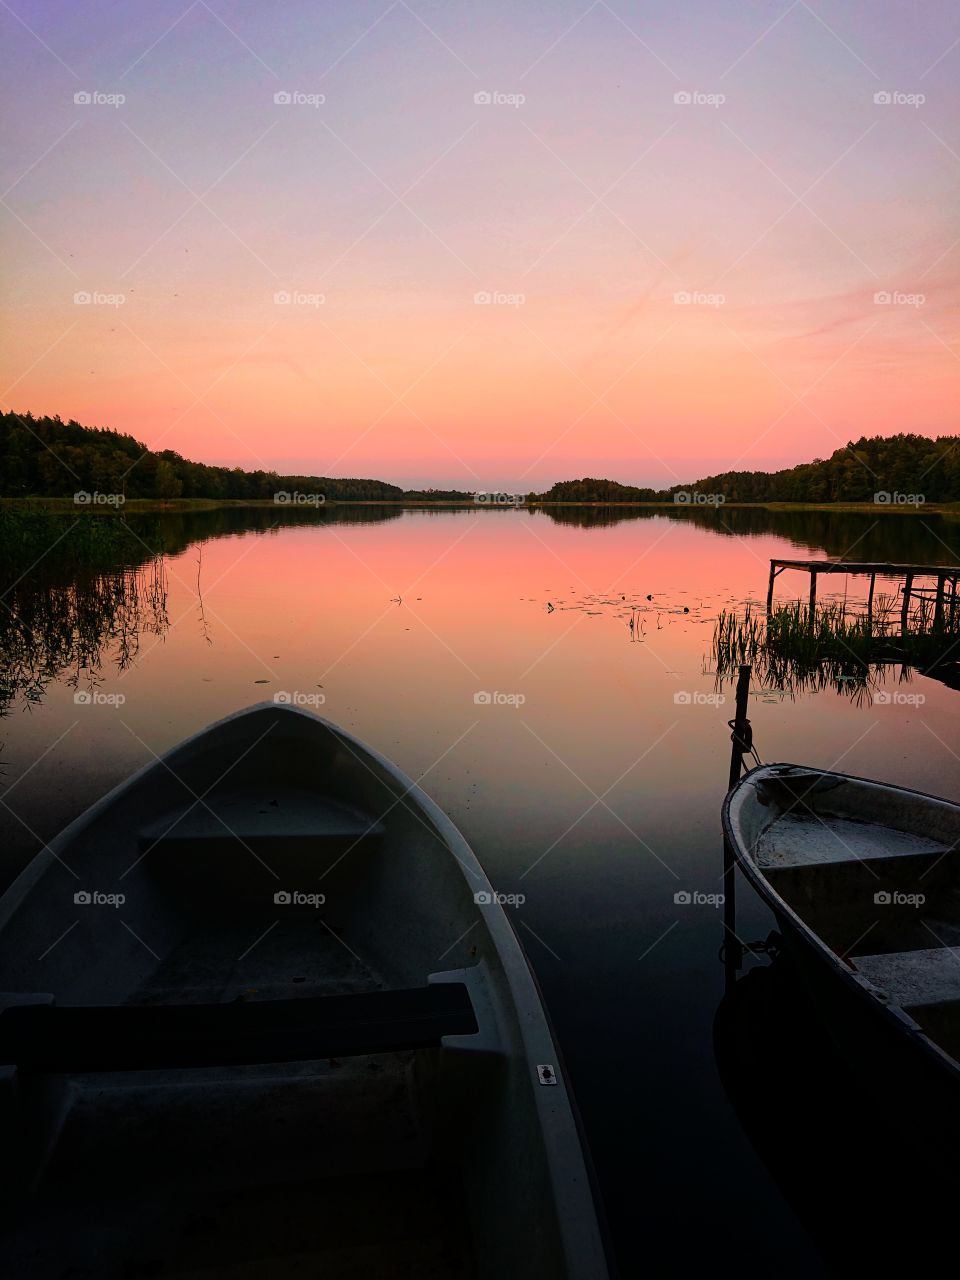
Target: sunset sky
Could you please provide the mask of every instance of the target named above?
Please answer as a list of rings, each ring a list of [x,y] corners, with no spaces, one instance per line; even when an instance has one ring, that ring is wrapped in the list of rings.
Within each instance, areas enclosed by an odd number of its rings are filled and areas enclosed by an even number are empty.
[[[827,455],[861,433],[955,433],[960,347],[957,288],[960,272],[960,14],[953,3],[870,0],[628,3],[399,0],[345,2],[0,0],[4,111],[0,215],[3,243],[1,406],[121,429],[201,461],[469,488],[531,489],[582,474],[667,486],[731,466],[768,469]]]

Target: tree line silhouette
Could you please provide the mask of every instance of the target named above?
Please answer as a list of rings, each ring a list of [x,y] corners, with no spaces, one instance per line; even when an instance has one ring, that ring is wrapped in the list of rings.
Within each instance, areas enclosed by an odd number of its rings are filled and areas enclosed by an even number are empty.
[[[85,427],[73,420],[9,412],[0,415],[0,495],[7,497],[65,497],[81,490],[149,499],[270,500],[278,493],[322,494],[328,501],[470,501],[473,493],[450,489],[407,489],[381,480],[280,474],[274,471],[221,467],[192,461],[171,450],[153,451],[129,434],[109,429]],[[601,503],[669,502],[690,493],[722,495],[725,502],[822,503],[888,501],[918,496],[927,502],[960,502],[960,436],[929,437],[904,433],[888,437],[863,437],[835,451],[830,457],[773,472],[736,470],[705,477],[693,483],[660,489],[622,484],[613,480],[589,477],[558,482],[544,492],[526,494],[526,502]]]
[[[675,485],[663,490],[622,485],[610,480],[589,478],[560,482],[541,495],[528,495],[528,499],[550,502],[633,502],[672,501],[677,493],[721,494],[726,502],[792,502],[815,503],[866,502],[893,503],[912,495],[929,502],[960,502],[960,436],[943,436],[933,439],[915,434],[902,433],[888,437],[863,437],[836,450],[830,457],[773,472],[736,470],[704,477],[689,485]]]
[[[396,500],[404,497],[403,488],[375,479],[339,479],[214,466],[192,461],[171,450],[152,451],[131,435],[108,429],[83,427],[79,422],[10,412],[0,415],[0,494],[7,497],[24,496],[63,497],[81,491],[123,495],[127,498],[273,499],[278,492],[320,494],[329,500]]]

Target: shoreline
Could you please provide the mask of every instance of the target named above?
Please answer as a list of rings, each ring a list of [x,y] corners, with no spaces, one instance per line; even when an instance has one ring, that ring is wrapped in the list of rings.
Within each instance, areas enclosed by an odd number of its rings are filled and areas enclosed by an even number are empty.
[[[467,500],[387,499],[337,499],[313,507],[317,512],[329,507],[388,507],[414,509],[536,510],[543,508],[572,508],[718,512],[726,508],[762,510],[774,512],[823,512],[886,515],[919,515],[925,512],[943,515],[960,516],[960,502],[925,503],[918,506],[905,504],[889,505],[870,502],[798,503],[780,501],[758,502],[727,502],[718,505],[649,501],[612,502],[608,501],[538,501],[518,504],[482,503]],[[278,509],[291,512],[308,509],[313,504],[279,504],[270,499],[227,499],[183,498],[171,499],[131,498],[120,507],[108,504],[78,505],[71,498],[38,497],[0,497],[0,510],[25,511],[50,514],[113,515],[120,512],[174,514],[223,509]]]

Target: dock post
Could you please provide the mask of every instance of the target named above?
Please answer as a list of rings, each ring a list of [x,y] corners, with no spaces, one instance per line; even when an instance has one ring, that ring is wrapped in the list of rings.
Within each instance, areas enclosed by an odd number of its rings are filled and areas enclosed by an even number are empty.
[[[941,573],[937,575],[936,595],[933,624],[933,628],[935,632],[939,632],[943,630],[944,616],[944,604],[946,575]]]
[[[766,604],[766,610],[768,617],[772,614],[772,607],[775,578],[776,577],[775,566],[776,562],[771,558],[770,567],[770,571]]]
[[[725,836],[724,843],[723,882],[724,900],[723,909],[725,982],[727,991],[731,990],[743,960],[743,948],[736,933],[735,860],[731,845]],[[732,745],[728,785],[728,791],[740,780],[744,753],[751,749],[752,733],[747,713],[751,672],[750,664],[742,664],[739,669],[736,691],[736,707],[734,719],[730,721]]]
[[[735,701],[735,719],[730,722],[732,745],[728,789],[732,788],[739,780],[741,774],[743,757],[752,746],[749,721],[747,715],[750,681],[752,669],[751,664],[741,664],[739,669]]]
[[[813,568],[811,575],[809,602],[810,626],[813,627],[816,603],[817,583],[817,571]]]
[[[909,606],[910,596],[912,589],[914,574],[911,572],[907,572],[904,582],[903,591],[903,604],[901,614],[901,634],[905,635],[907,631],[908,620],[909,616]]]
[[[870,578],[870,582],[867,605],[868,621],[872,619],[872,613],[876,580],[876,573],[871,573]]]

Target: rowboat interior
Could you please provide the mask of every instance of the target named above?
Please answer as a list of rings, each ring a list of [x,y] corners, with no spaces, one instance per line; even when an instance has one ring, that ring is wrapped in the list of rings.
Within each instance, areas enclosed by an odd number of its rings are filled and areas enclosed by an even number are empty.
[[[557,1079],[529,1080],[528,1056],[551,1052],[534,1017],[507,1000],[502,953],[462,863],[468,856],[380,760],[314,717],[267,706],[214,727],[113,794],[38,870],[0,924],[0,1063],[0,1109],[6,1134],[7,1274],[60,1277],[65,1255],[79,1275],[102,1274],[105,1258],[124,1276],[384,1276],[567,1275],[550,1155],[549,1097],[563,1097]]]
[[[949,1057],[960,1060],[960,808],[943,800],[856,778],[792,766],[769,766],[749,774],[734,818],[743,834],[743,843],[759,873],[802,922],[857,974],[883,1003],[903,1010]]]

